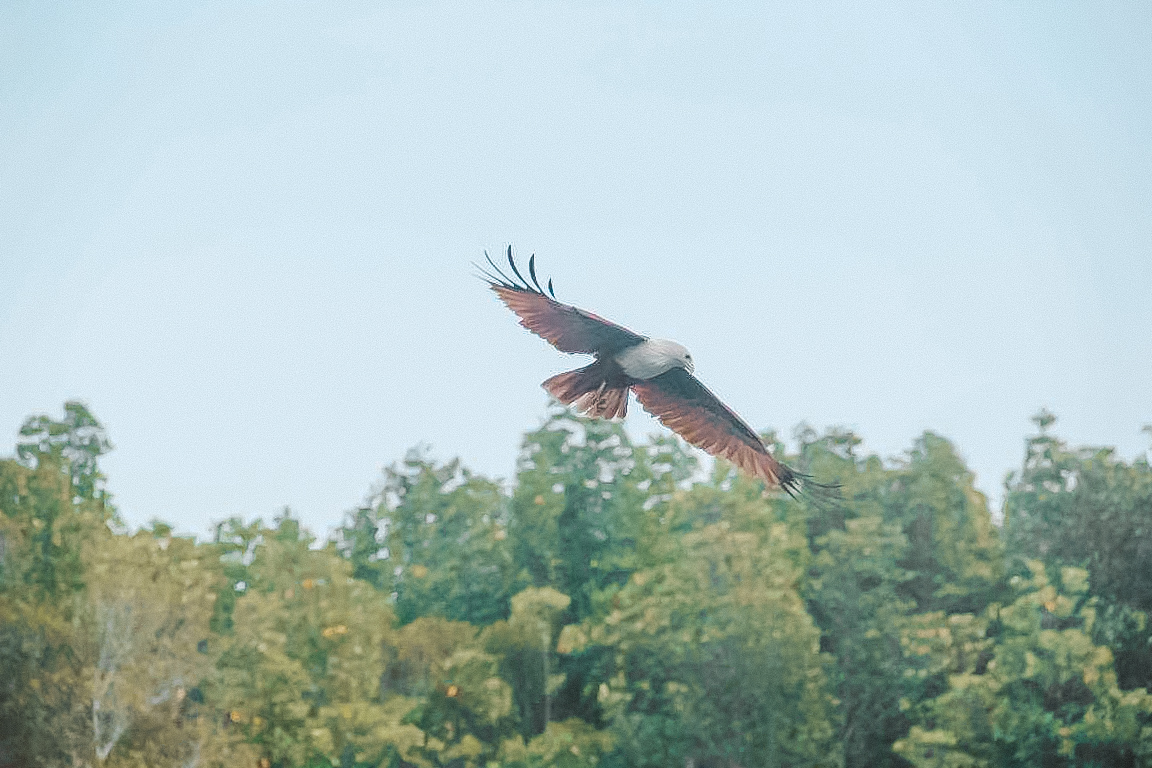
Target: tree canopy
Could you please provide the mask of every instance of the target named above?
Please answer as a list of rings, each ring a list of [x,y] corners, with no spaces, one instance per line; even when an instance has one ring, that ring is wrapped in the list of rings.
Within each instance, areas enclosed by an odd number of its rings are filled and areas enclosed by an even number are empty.
[[[178,536],[162,521],[131,533],[120,519],[99,462],[112,445],[96,417],[81,403],[69,402],[61,419],[36,415],[23,424],[12,455],[0,465],[0,766],[187,766],[453,768],[633,767],[738,768],[820,766],[1152,766],[1152,471],[1144,458],[1128,463],[1107,449],[1070,447],[1053,433],[1054,416],[1040,413],[1019,470],[1007,479],[1003,525],[998,526],[955,445],[932,431],[917,436],[903,455],[889,460],[861,453],[862,438],[848,431],[798,428],[791,463],[840,486],[840,498],[788,498],[743,477],[722,461],[705,474],[692,451],[668,435],[637,443],[616,423],[584,419],[555,406],[525,438],[512,482],[476,475],[458,460],[440,461],[420,448],[389,467],[330,540],[317,540],[287,509],[274,520],[222,520],[209,540]]]

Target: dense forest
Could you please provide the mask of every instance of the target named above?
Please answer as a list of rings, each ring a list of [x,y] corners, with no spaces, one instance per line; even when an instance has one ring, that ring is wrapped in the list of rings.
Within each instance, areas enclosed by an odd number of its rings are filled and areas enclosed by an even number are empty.
[[[1007,479],[1003,521],[998,526],[954,445],[927,431],[897,460],[862,454],[860,438],[849,431],[797,429],[793,465],[841,488],[842,500],[793,500],[737,475],[722,461],[707,475],[680,442],[666,436],[635,444],[620,426],[553,409],[540,428],[525,434],[514,481],[506,484],[416,451],[392,466],[329,541],[318,541],[286,510],[277,520],[221,521],[209,542],[178,536],[161,521],[131,533],[119,517],[99,464],[110,443],[97,419],[81,403],[69,402],[62,417],[32,416],[21,428],[13,457],[0,460],[0,766],[309,766],[754,768],[760,766],[1152,766],[1152,470],[1144,458],[1128,463],[1107,449],[1072,448],[1056,436],[1052,414],[1039,413],[1019,470]]]

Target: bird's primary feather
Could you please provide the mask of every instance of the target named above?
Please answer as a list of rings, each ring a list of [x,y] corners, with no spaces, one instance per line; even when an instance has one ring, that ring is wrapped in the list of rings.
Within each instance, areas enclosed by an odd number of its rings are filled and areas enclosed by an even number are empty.
[[[713,455],[728,460],[749,475],[763,479],[770,486],[779,486],[793,496],[800,488],[803,477],[774,458],[759,436],[733,411],[725,405],[693,375],[682,368],[674,368],[649,380],[634,383],[632,387],[640,404],[663,424],[689,442]]]
[[[521,325],[545,339],[562,351],[570,353],[601,354],[612,351],[618,351],[645,341],[644,337],[594,314],[560,302],[524,280],[516,267],[509,247],[508,262],[519,281],[507,277],[488,257],[488,262],[494,273],[478,266],[485,279],[500,298],[520,319]],[[534,256],[529,271],[534,276]]]

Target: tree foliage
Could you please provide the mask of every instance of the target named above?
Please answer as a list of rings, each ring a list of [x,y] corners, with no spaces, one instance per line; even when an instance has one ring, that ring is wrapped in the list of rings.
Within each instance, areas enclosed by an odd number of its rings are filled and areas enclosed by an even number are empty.
[[[475,476],[457,460],[439,466],[419,451],[413,451],[401,463],[386,470],[383,486],[365,505],[354,512],[341,532],[342,547],[354,566],[354,574],[393,596],[397,616],[404,624],[424,615],[485,625],[507,616],[508,602],[517,580],[508,533],[507,503],[497,482]]]
[[[1099,600],[1094,637],[1115,650],[1117,671],[1125,688],[1152,686],[1152,630],[1146,618],[1152,610],[1152,471],[1145,456],[1129,463],[1119,459],[1111,449],[1091,448],[1072,449],[1050,431],[1056,418],[1044,410],[1033,419],[1039,431],[1027,440],[1023,468],[1009,478],[1005,510],[1005,530],[1010,554],[1019,572],[1029,559],[1037,559],[1056,569],[1068,566],[1085,568],[1092,574],[1091,594]]]
[[[1094,601],[1088,598],[1088,572],[1065,567],[1053,584],[1041,562],[1030,562],[1030,578],[1013,577],[1017,598],[1004,608],[995,606],[983,616],[929,614],[906,636],[907,653],[917,661],[918,673],[947,672],[948,690],[918,706],[919,722],[894,748],[917,766],[996,766],[1152,765],[1152,696],[1145,690],[1124,691],[1119,688],[1110,649],[1093,643],[1091,636],[1095,615]]]
[[[161,521],[131,534],[120,522],[99,463],[111,442],[84,404],[69,402],[61,419],[37,415],[24,423],[12,458],[0,461],[0,766],[188,766],[447,768],[857,766],[1152,766],[1152,580],[1152,474],[1145,459],[1127,463],[1108,450],[1071,448],[1052,434],[1053,416],[1040,414],[1020,471],[1008,479],[1004,529],[998,528],[958,450],[943,437],[927,431],[893,460],[862,453],[862,439],[850,431],[798,429],[793,465],[840,486],[840,499],[822,493],[794,500],[738,475],[722,460],[705,475],[691,450],[667,435],[635,443],[619,424],[583,419],[557,406],[524,438],[514,480],[510,485],[416,450],[391,467],[330,541],[318,541],[286,510],[273,521],[223,520],[207,542],[177,535]]]

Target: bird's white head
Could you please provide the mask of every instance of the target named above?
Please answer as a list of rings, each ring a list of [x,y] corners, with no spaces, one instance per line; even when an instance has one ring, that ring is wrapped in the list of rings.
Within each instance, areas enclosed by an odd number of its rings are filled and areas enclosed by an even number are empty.
[[[694,373],[694,363],[691,355],[685,348],[681,347],[683,351],[683,357],[681,361],[682,366],[686,369],[688,373]]]
[[[690,373],[694,372],[694,363],[691,355],[684,346],[674,341],[659,339],[652,339],[651,341],[654,347],[659,350],[674,367],[682,367]]]
[[[692,358],[685,347],[673,341],[661,339],[649,339],[639,344],[627,348],[615,356],[615,360],[629,376],[642,380],[650,379],[676,367],[680,367],[691,373],[694,368]]]

